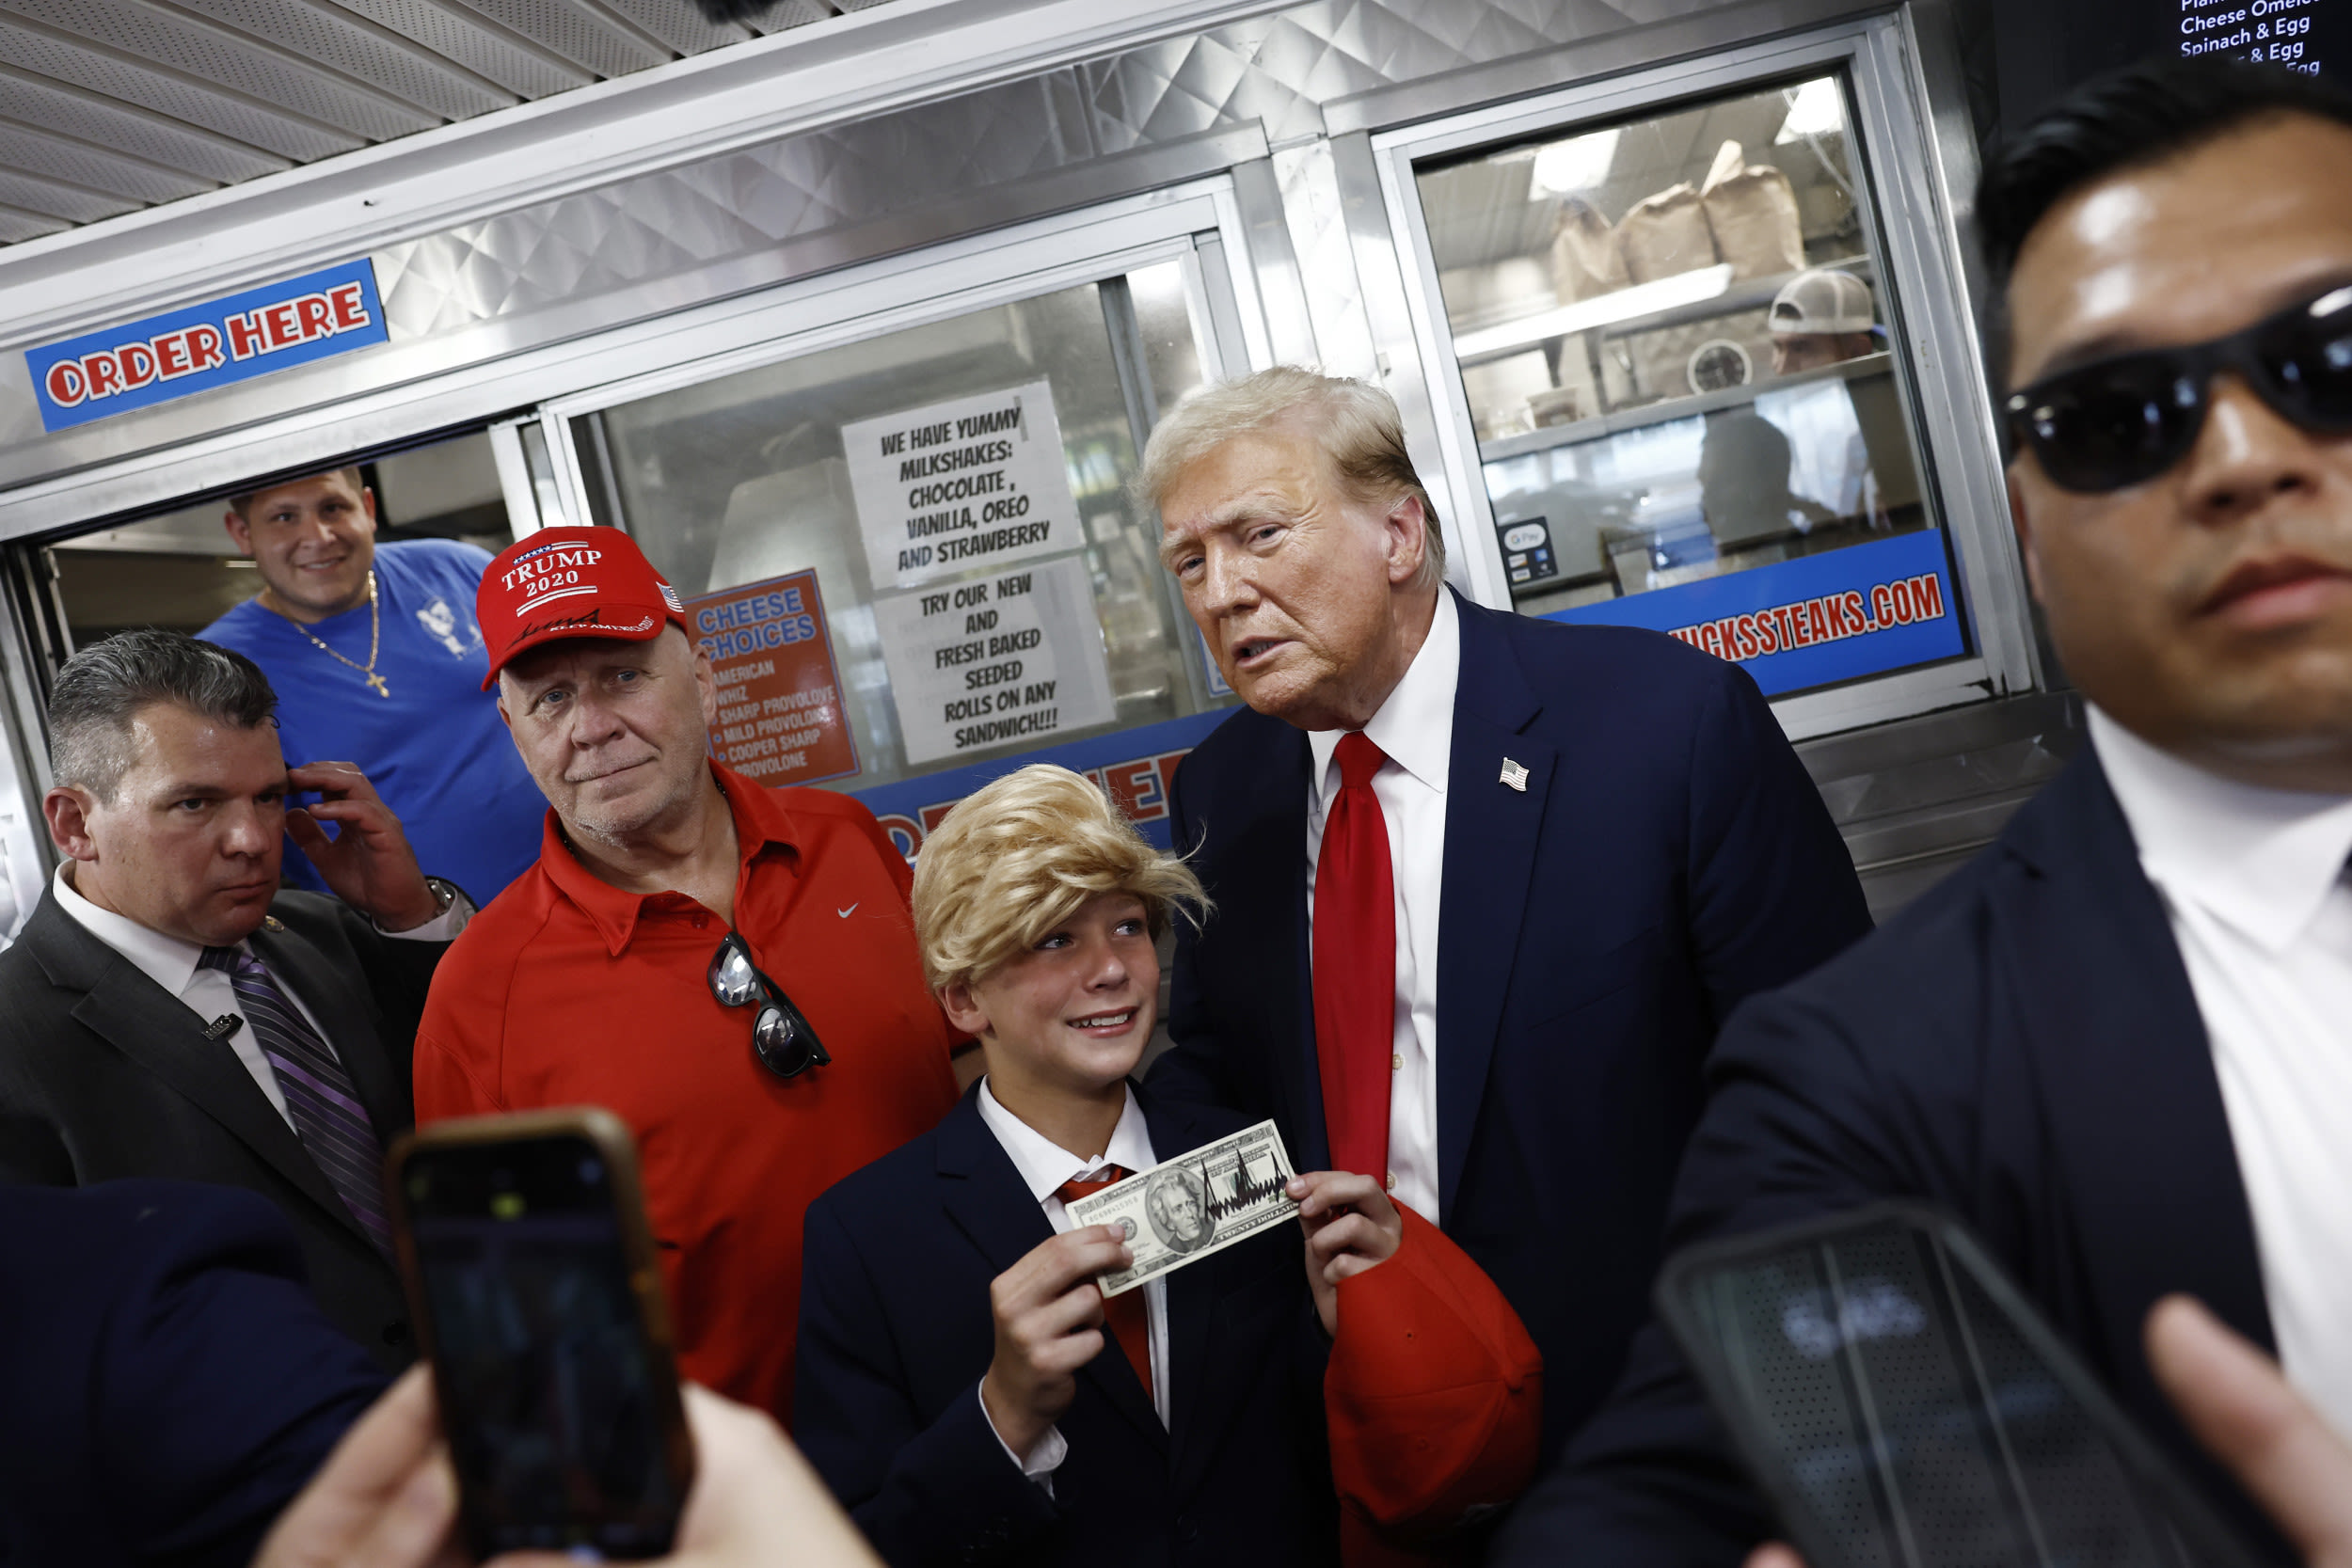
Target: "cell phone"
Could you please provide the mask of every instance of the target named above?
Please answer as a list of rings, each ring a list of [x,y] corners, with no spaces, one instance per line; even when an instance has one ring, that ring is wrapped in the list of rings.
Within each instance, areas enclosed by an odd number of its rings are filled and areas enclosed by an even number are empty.
[[[520,1549],[564,1551],[588,1560],[650,1559],[669,1552],[694,1472],[656,1250],[644,1214],[633,1139],[611,1112],[586,1108],[449,1120],[401,1137],[387,1158],[397,1253],[460,1487],[460,1528],[478,1559]]]
[[[1798,1227],[1693,1246],[1669,1259],[1655,1292],[1661,1315],[1808,1568],[2252,1568],[2259,1560],[2122,1410],[1984,1249],[1959,1223],[1926,1207],[1895,1202]]]

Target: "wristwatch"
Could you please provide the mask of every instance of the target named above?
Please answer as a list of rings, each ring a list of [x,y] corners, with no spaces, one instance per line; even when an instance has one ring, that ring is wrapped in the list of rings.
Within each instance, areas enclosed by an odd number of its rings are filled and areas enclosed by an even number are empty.
[[[437,916],[448,913],[463,894],[453,883],[436,876],[426,875],[424,880],[437,901]]]

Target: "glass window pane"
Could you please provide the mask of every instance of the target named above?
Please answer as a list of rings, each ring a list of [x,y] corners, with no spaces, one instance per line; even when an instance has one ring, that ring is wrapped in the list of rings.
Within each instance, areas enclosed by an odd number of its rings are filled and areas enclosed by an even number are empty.
[[[1054,743],[1191,715],[1212,705],[1190,626],[1156,558],[1156,520],[1136,515],[1124,487],[1137,467],[1137,426],[1200,380],[1179,263],[1170,263],[780,361],[617,406],[578,422],[597,424],[621,518],[686,597],[813,570],[857,752],[857,772],[832,782],[855,790]],[[1014,394],[1041,382],[1048,393],[1077,536],[1023,560],[1077,592],[1088,680],[1097,658],[1109,691],[1105,706],[1069,702],[1073,676],[1065,668],[1057,705],[1089,721],[1034,729],[963,723],[988,708],[958,699],[951,728],[942,729],[935,702],[912,689],[934,672],[904,665],[895,684],[886,640],[922,618],[906,601],[1000,578],[1002,563],[930,569],[916,585],[900,570],[878,583],[872,530],[902,527],[897,516],[861,518],[856,468],[843,429],[965,399]],[[958,516],[955,501],[905,522],[909,538],[933,542],[995,520]],[[978,668],[993,671],[1009,657],[988,651],[989,631],[975,618]],[[922,457],[921,431],[890,463]]]
[[[1962,654],[1966,641],[1889,337],[1885,277],[1856,192],[1863,167],[1851,142],[1842,79],[1830,74],[1627,121],[1492,149],[1416,173],[1513,601],[1525,613],[1652,626],[1748,664],[1769,692],[1790,690]],[[1829,565],[1794,564],[1861,546],[1887,546]],[[1905,581],[1904,610],[1872,590]],[[1780,569],[1744,583],[1724,580],[1767,567]]]

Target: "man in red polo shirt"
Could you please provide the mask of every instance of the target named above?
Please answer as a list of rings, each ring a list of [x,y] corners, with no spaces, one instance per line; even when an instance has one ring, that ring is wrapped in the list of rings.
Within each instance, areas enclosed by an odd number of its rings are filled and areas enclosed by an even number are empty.
[[[651,1224],[661,1249],[681,1365],[687,1375],[738,1400],[788,1414],[805,1206],[834,1182],[933,1126],[954,1103],[953,1033],[925,987],[909,912],[908,867],[863,804],[831,791],[764,788],[708,759],[707,732],[717,703],[711,664],[686,634],[679,599],[624,532],[596,528],[539,531],[502,552],[484,576],[477,605],[501,717],[549,803],[539,861],[482,911],[438,966],[416,1044],[417,1120],[563,1105],[603,1104],[625,1117],[639,1138]]]

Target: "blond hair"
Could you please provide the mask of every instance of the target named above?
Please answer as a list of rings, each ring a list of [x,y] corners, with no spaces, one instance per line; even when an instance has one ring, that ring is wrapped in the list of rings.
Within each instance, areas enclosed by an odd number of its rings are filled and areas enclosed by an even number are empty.
[[[1438,513],[1408,455],[1397,405],[1386,389],[1359,380],[1333,377],[1295,366],[1276,366],[1242,379],[1199,388],[1184,399],[1152,433],[1135,485],[1138,501],[1154,510],[1184,471],[1230,439],[1288,422],[1301,427],[1321,445],[1343,486],[1356,499],[1389,507],[1407,496],[1419,499],[1426,525],[1423,562],[1411,586],[1433,590],[1443,578],[1445,548]]]
[[[999,779],[958,803],[925,842],[915,863],[912,900],[920,954],[930,987],[977,983],[1041,942],[1092,896],[1125,893],[1142,900],[1154,939],[1179,910],[1198,927],[1210,903],[1195,873],[1179,858],[1156,849],[1116,810],[1102,790],[1078,774],[1058,766],[1036,763]]]

